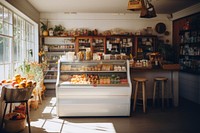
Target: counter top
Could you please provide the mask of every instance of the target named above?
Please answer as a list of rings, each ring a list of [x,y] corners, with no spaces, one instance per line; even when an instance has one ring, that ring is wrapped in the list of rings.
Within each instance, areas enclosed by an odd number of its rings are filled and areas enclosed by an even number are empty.
[[[169,69],[157,68],[152,68],[138,67],[130,67],[131,69],[131,71],[178,71],[181,69],[171,69],[173,68]]]
[[[178,64],[165,64],[157,68],[151,67],[153,66],[147,67],[136,67],[130,66],[131,70],[134,71],[179,71],[180,69],[180,65]]]

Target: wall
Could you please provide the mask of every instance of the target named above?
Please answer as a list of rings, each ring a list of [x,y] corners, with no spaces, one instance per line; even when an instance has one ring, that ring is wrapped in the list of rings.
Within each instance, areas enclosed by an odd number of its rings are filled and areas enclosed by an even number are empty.
[[[179,79],[180,83],[179,81],[180,87],[180,96],[185,98],[196,103],[200,104],[200,76],[198,75],[191,74],[187,73],[183,73],[181,72],[179,76],[181,77]]]
[[[179,79],[179,84],[180,96],[196,103],[200,104],[200,76],[198,75],[186,73],[180,72]],[[173,16],[172,21],[173,19],[173,41],[177,48],[179,47],[180,39],[179,34],[180,28],[181,30],[183,26],[187,20],[191,20],[192,18],[197,17],[199,21],[200,9],[200,4],[197,4],[189,8],[187,8],[178,12],[175,13],[171,16]],[[179,53],[178,50],[177,53]],[[197,16],[198,14],[198,18]]]
[[[6,0],[6,1],[22,12],[27,16],[37,23],[39,24],[40,22],[40,13],[26,0]]]
[[[60,24],[69,30],[75,28],[87,28],[92,30],[94,29],[98,29],[100,33],[106,30],[110,30],[115,28],[119,28],[124,30],[128,32],[133,32],[133,33],[141,31],[143,32],[144,28],[151,27],[152,27],[154,31],[153,34],[157,35],[157,34],[154,29],[157,23],[162,22],[166,24],[167,28],[167,30],[171,33],[171,20],[168,19],[166,14],[159,14],[158,17],[149,19],[140,18],[138,14],[122,14],[102,13],[80,13],[74,14],[54,13],[41,13],[40,15],[41,21],[46,22],[47,18],[48,20],[48,27],[53,27],[56,25]],[[165,41],[167,39],[171,41],[171,34],[168,36],[164,37]],[[163,37],[164,35],[165,34],[159,34],[159,36]]]

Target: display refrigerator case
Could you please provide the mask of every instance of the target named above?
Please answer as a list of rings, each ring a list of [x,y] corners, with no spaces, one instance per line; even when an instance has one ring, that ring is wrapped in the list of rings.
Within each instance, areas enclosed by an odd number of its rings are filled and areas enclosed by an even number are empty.
[[[130,77],[129,60],[110,60],[88,61],[76,61],[70,62],[59,60],[58,65],[58,73],[56,87],[56,91],[57,105],[56,103],[57,110],[57,114],[59,117],[78,116],[130,116],[131,96],[132,91],[132,87]]]

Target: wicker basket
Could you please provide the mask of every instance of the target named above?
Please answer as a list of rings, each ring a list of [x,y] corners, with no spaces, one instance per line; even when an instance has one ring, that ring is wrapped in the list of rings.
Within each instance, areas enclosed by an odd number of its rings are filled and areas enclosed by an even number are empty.
[[[2,92],[4,95],[4,100],[7,102],[19,102],[29,100],[31,97],[32,92],[35,87],[23,88],[19,89],[15,89],[10,85],[5,85],[4,87],[3,85]]]
[[[26,119],[16,120],[8,120],[6,119],[4,120],[5,124],[5,131],[9,133],[12,133],[19,132],[24,130],[26,126]]]

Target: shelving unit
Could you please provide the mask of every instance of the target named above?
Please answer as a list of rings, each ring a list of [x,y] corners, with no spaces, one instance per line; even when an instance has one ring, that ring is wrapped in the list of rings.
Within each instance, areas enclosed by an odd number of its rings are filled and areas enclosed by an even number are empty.
[[[130,114],[131,97],[132,87],[130,78],[130,74],[129,61],[123,60],[103,60],[101,61],[87,61],[73,62],[59,61],[58,66],[58,73],[56,86],[57,110],[57,114],[59,117],[72,116],[129,116]]]
[[[196,29],[192,30],[181,30],[179,34],[181,39],[180,44],[179,62],[181,66],[181,71],[186,72],[198,74],[200,74],[200,29]]]
[[[133,44],[133,36],[125,35],[113,35],[111,36],[107,36],[106,39],[107,40],[106,45],[106,54],[123,54],[121,53],[128,55],[128,57],[131,53],[132,55],[133,49],[132,50],[133,46],[132,48]]]
[[[157,36],[151,35],[137,35],[139,36],[134,36],[134,44],[135,44],[134,48],[135,52],[134,50],[134,55],[136,59],[144,59],[148,58],[147,54],[150,53],[155,52],[157,47]]]
[[[86,51],[87,48],[90,48],[92,53],[105,53],[105,39],[107,39],[103,36],[78,36],[80,37],[76,37],[76,53],[78,53],[80,51]]]
[[[46,60],[49,66],[47,71],[46,69],[46,75],[44,81],[44,85],[45,83],[46,88],[50,89],[54,89],[55,88],[57,73],[57,64],[60,57],[61,56],[65,54],[65,52],[70,52],[68,51],[75,52],[75,38],[73,37],[44,37],[43,42],[43,48],[45,52]]]

